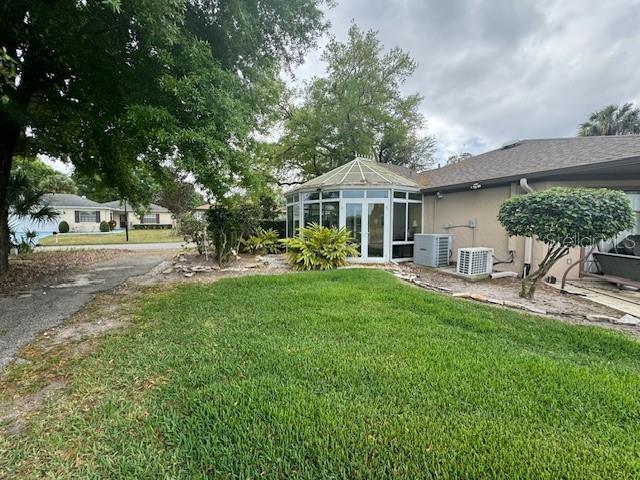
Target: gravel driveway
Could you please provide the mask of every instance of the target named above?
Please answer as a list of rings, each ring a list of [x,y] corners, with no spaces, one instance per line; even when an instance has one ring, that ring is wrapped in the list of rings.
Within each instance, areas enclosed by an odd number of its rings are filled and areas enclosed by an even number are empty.
[[[77,311],[92,299],[94,294],[112,289],[131,277],[145,274],[167,259],[167,255],[159,253],[149,254],[130,255],[95,264],[69,276],[57,284],[35,287],[28,292],[22,292],[18,295],[0,295],[0,373],[21,347],[33,340],[37,333],[60,324],[64,320]]]

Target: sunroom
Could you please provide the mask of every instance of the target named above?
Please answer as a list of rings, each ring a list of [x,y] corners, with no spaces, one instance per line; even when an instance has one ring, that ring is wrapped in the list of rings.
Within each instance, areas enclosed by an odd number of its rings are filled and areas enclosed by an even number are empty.
[[[422,197],[415,173],[405,168],[382,164],[368,158],[357,157],[351,161],[304,184],[287,194],[287,237],[294,236],[301,225],[317,223],[327,226],[345,227],[350,230],[360,249],[360,256],[352,261],[371,262],[403,261],[413,259],[414,235],[422,232]]]

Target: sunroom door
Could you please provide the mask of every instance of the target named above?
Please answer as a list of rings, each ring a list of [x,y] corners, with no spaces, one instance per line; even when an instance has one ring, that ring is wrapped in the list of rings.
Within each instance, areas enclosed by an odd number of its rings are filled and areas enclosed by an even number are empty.
[[[360,253],[359,257],[363,257],[363,246],[362,241],[363,235],[362,229],[363,225],[362,222],[364,207],[362,200],[357,202],[346,202],[344,206],[344,226],[351,232],[356,244],[358,245]]]

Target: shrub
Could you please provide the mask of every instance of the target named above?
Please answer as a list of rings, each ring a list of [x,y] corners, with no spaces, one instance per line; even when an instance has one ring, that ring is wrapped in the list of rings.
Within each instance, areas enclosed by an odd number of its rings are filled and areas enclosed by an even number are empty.
[[[511,236],[535,237],[546,244],[548,248],[547,254],[533,273],[523,279],[520,297],[533,298],[538,280],[546,275],[552,266],[561,258],[569,253],[570,248],[578,246],[591,246],[602,240],[606,240],[627,229],[631,228],[634,222],[634,214],[629,201],[624,192],[606,189],[556,187],[551,189],[511,198],[504,202],[499,211],[498,219]]]
[[[108,222],[103,220],[103,221],[100,222],[100,227],[99,225],[100,232],[109,232],[110,230],[109,224]]]
[[[196,244],[197,250],[200,255],[204,254],[205,248],[205,237],[204,233],[205,227],[205,222],[195,217],[190,213],[188,213],[181,216],[178,221],[178,233],[183,236],[185,242]]]
[[[58,232],[61,233],[68,233],[70,228],[68,222],[67,222],[63,220],[63,221],[60,222],[58,226]]]
[[[265,229],[261,227],[257,227],[252,235],[251,235],[245,240],[243,242],[249,252],[260,254],[266,253],[271,254],[279,253],[279,235],[277,231],[273,229]]]
[[[329,270],[346,264],[346,258],[358,256],[358,247],[353,242],[352,233],[345,228],[326,227],[313,223],[309,226],[299,228],[297,236],[281,240],[281,243],[287,247],[287,254],[289,262],[298,270]]]
[[[275,230],[280,238],[286,237],[286,220],[274,220],[264,219],[258,221],[258,226],[266,230],[270,229]]]
[[[217,263],[221,266],[226,263],[232,254],[237,254],[242,240],[242,233],[253,228],[255,220],[258,215],[257,207],[251,203],[237,198],[226,198],[213,205],[207,211],[207,217],[208,233]]]

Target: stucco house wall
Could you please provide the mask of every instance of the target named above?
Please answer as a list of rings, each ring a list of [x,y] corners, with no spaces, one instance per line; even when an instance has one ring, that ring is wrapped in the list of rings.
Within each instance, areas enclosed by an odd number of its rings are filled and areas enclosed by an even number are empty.
[[[513,263],[500,263],[493,268],[497,271],[514,271],[521,274],[524,264],[524,237],[509,237],[497,218],[498,212],[503,202],[512,196],[525,194],[518,183],[471,190],[443,192],[439,200],[435,194],[425,194],[423,213],[423,233],[448,233],[452,235],[452,262],[456,261],[458,248],[483,246],[495,248],[495,255],[501,260],[508,259],[510,250],[514,253]],[[574,180],[534,182],[529,185],[538,192],[555,186],[574,186],[601,187],[619,189],[631,192],[640,192],[640,179],[615,180],[578,179]],[[570,264],[574,263],[581,255],[580,248],[574,248],[567,257],[563,258],[551,269],[550,274],[560,278]],[[532,267],[534,270],[546,253],[546,245],[534,240],[532,252]],[[580,270],[576,267],[569,274],[568,278],[577,278]],[[471,220],[475,220],[476,229],[457,225],[468,225]],[[447,225],[457,226],[454,228],[446,228]]]
[[[56,230],[60,222],[64,220],[69,224],[70,232],[100,232],[100,222],[101,221],[110,221],[110,210],[105,208],[99,209],[95,208],[65,207],[54,207],[60,214],[57,219]],[[95,221],[85,222],[76,222],[76,211],[93,212],[98,211],[100,212],[100,221]]]
[[[159,224],[166,225],[174,225],[174,220],[172,217],[172,213],[168,212],[160,212],[156,215],[159,215]],[[133,212],[128,212],[130,226],[142,224],[141,220],[139,216]],[[115,221],[119,221],[119,214],[116,212],[113,213]],[[149,214],[155,215],[156,213],[150,211]]]

